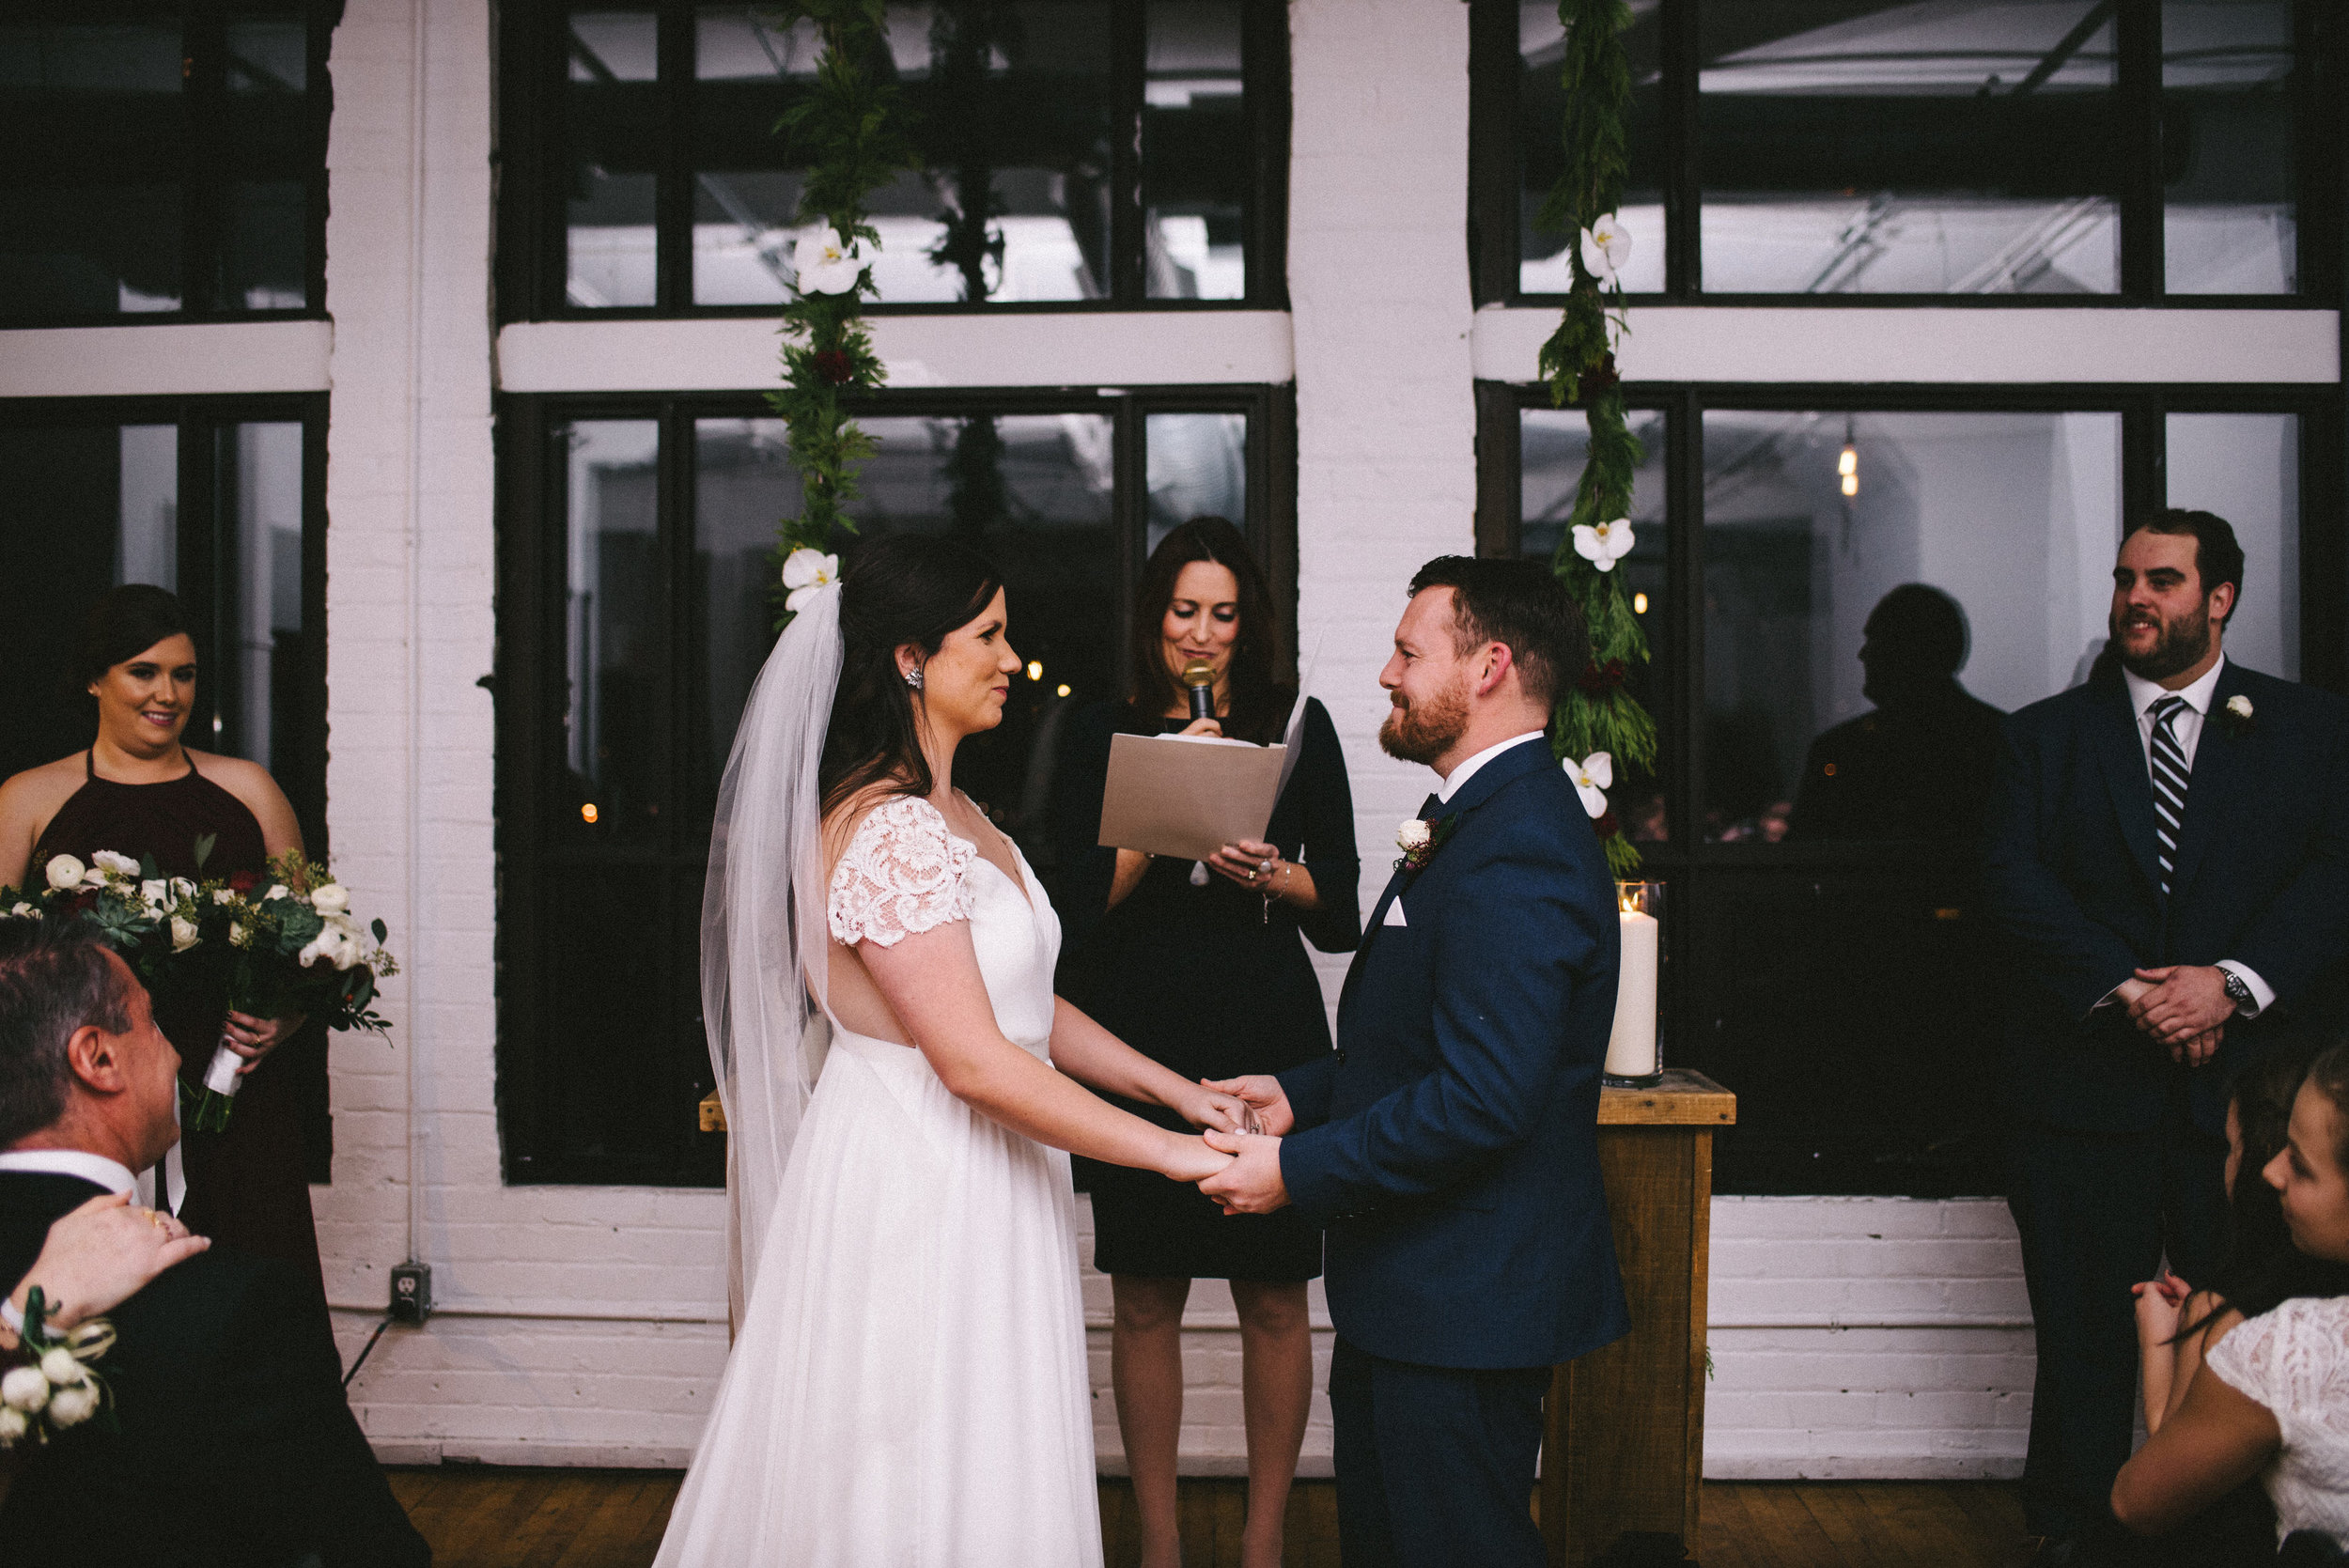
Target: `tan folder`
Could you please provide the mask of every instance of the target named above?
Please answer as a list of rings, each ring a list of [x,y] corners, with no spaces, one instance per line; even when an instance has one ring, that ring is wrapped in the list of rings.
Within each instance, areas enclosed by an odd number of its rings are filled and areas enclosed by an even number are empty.
[[[1113,736],[1098,838],[1099,845],[1203,862],[1228,842],[1263,837],[1284,779],[1289,745],[1261,746],[1214,737],[1158,737],[1119,733]]]

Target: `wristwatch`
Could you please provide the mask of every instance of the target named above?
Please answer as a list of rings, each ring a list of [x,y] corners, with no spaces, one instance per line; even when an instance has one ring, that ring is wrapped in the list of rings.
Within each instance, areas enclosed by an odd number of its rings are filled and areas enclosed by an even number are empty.
[[[2248,984],[2239,973],[2230,969],[2221,968],[2225,993],[2240,1012],[2248,1015],[2257,1011],[2256,998]]]

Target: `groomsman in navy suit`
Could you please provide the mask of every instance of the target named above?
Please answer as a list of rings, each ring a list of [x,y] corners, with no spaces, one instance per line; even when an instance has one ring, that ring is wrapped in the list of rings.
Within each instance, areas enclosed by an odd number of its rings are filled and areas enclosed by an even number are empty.
[[[1393,706],[1379,734],[1385,750],[1441,776],[1421,811],[1424,846],[1406,856],[1377,906],[1341,996],[1335,1052],[1296,1071],[1225,1084],[1258,1107],[1266,1136],[1210,1137],[1238,1159],[1201,1188],[1233,1212],[1263,1212],[1291,1203],[1327,1227],[1327,1292],[1338,1338],[1330,1374],[1342,1552],[1346,1568],[1540,1565],[1546,1559],[1529,1511],[1550,1368],[1610,1343],[1628,1328],[1595,1143],[1600,1075],[1616,998],[1620,926],[1611,878],[1589,818],[1545,739],[1555,694],[1585,667],[1589,649],[1579,617],[1556,577],[1531,561],[1443,557],[1418,573],[1381,681]]]
[[[2228,522],[2207,512],[2172,510],[2137,523],[2123,538],[2114,570],[2109,631],[2118,668],[2007,718],[1986,845],[1986,893],[2018,958],[2007,986],[2008,1088],[2016,1121],[2010,1203],[2020,1232],[2039,1356],[2024,1491],[2028,1529],[2045,1539],[2039,1561],[2064,1563],[2105,1513],[2115,1474],[2131,1452],[2137,1374],[2131,1284],[2154,1277],[2163,1259],[2191,1281],[2205,1279],[2222,1246],[2226,1080],[2295,1014],[2323,1023],[2336,1017],[2341,957],[2349,950],[2349,705],[2334,694],[2253,672],[2226,659],[2224,631],[2240,596],[2244,556]]]

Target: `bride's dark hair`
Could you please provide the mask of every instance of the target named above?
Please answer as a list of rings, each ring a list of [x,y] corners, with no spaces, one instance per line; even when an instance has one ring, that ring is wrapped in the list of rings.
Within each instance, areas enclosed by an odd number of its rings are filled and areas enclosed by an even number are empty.
[[[841,582],[842,664],[817,777],[826,814],[861,790],[881,784],[893,794],[925,797],[935,782],[921,747],[914,689],[906,684],[895,660],[897,648],[918,646],[925,661],[936,655],[947,634],[977,618],[1003,584],[993,565],[967,546],[943,536],[900,534],[865,542],[850,558]]]

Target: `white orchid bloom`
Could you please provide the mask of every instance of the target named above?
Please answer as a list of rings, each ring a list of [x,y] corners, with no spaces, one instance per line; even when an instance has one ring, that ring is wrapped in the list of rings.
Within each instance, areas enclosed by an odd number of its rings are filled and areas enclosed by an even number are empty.
[[[782,572],[782,582],[787,592],[786,607],[787,613],[797,613],[806,602],[819,593],[838,584],[840,573],[838,555],[803,547],[793,551],[786,558]]]
[[[801,291],[835,295],[850,291],[867,262],[861,246],[845,243],[836,230],[829,226],[798,240],[793,251],[793,266]]]
[[[141,868],[139,861],[114,851],[99,850],[94,853],[93,861],[97,869],[129,877],[138,877]]]
[[[1604,815],[1609,808],[1605,792],[1612,784],[1611,758],[1609,753],[1601,751],[1579,761],[1569,758],[1561,765],[1573,783],[1589,816],[1595,819]]]
[[[1590,227],[1582,231],[1579,242],[1580,256],[1585,271],[1605,285],[1613,287],[1621,271],[1627,263],[1632,248],[1631,237],[1623,227],[1615,214],[1610,213],[1597,218]]]
[[[1572,531],[1576,552],[1601,572],[1610,571],[1617,560],[1630,552],[1634,543],[1634,532],[1628,518],[1592,525],[1576,525]]]

